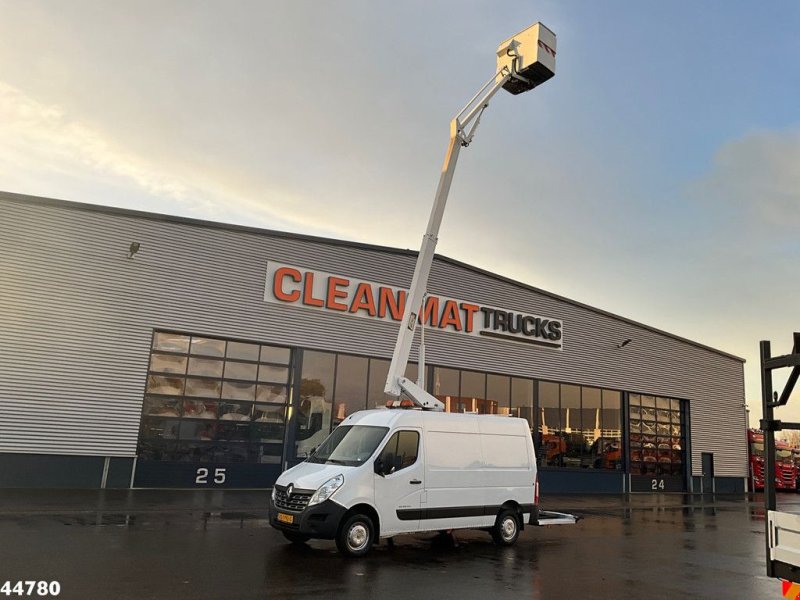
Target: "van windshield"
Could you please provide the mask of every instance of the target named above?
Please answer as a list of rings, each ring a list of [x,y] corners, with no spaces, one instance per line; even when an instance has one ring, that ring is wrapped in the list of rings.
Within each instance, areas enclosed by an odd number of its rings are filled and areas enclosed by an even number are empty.
[[[338,464],[348,466],[359,466],[371,456],[385,436],[389,429],[385,427],[355,425],[353,426],[337,426],[306,462],[326,464]]]

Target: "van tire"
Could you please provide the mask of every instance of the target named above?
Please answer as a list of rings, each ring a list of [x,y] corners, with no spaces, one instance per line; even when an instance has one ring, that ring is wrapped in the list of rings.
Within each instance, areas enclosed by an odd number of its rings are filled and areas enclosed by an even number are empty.
[[[358,557],[366,555],[372,547],[375,537],[375,530],[373,522],[368,516],[361,514],[354,514],[347,518],[337,534],[336,541],[337,548],[343,555],[351,557]]]
[[[495,523],[490,532],[495,544],[503,546],[511,546],[517,541],[520,532],[519,517],[516,511],[505,509],[500,512],[497,517]]]
[[[309,536],[294,532],[286,531],[282,531],[283,536],[289,541],[294,544],[302,544],[308,541],[310,538]]]

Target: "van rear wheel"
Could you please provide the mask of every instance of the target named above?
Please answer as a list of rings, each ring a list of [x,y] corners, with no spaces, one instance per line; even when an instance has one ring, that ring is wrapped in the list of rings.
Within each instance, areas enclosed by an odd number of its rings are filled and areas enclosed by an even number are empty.
[[[514,544],[518,539],[520,530],[519,525],[519,518],[516,512],[508,509],[504,509],[498,515],[496,521],[490,532],[495,543],[502,546],[509,546]]]
[[[346,519],[337,536],[336,540],[336,544],[339,551],[346,556],[357,557],[367,554],[371,548],[374,542],[374,526],[372,521],[368,516],[360,514],[355,514]]]

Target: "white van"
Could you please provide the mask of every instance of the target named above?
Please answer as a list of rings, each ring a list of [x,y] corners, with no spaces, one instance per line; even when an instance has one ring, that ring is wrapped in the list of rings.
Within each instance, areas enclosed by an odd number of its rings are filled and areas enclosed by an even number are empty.
[[[354,556],[366,554],[377,539],[418,532],[470,528],[487,529],[497,544],[512,545],[526,523],[539,525],[536,457],[526,420],[510,417],[395,409],[358,411],[346,418],[306,461],[282,473],[273,489],[270,505],[270,523],[291,541],[301,543],[311,538],[334,539],[343,554]]]

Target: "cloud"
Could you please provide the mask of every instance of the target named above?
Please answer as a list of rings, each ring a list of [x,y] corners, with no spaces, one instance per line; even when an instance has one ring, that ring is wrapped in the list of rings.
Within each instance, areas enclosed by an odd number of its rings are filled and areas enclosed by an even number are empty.
[[[735,217],[739,232],[754,236],[795,234],[800,222],[800,128],[777,131],[757,131],[727,143],[720,147],[714,158],[712,170],[692,187],[691,192],[698,201],[708,209]]]
[[[251,224],[267,227],[342,236],[349,234],[348,228],[328,222],[321,227],[317,216],[292,208],[302,206],[298,195],[273,189],[256,181],[242,181],[238,174],[227,172],[224,164],[212,171],[169,159],[167,152],[152,158],[131,150],[116,139],[55,104],[44,103],[4,81],[0,81],[0,136],[4,141],[0,148],[0,187],[10,191],[36,194],[49,187],[41,181],[49,177],[57,181],[82,179],[96,181],[99,187],[108,191],[131,188],[150,199],[148,206],[161,207],[160,211],[177,213],[195,217]],[[96,201],[106,204],[120,204],[116,194],[107,194],[114,199],[109,202],[106,196]],[[93,198],[80,197],[70,199],[93,202]],[[25,189],[25,183],[33,183],[33,189]],[[62,195],[44,191],[44,195]],[[132,203],[131,208],[143,208]]]
[[[746,394],[756,419],[759,414],[760,380],[758,346],[759,340],[773,340],[775,354],[787,352],[792,332],[798,330],[797,299],[800,295],[800,280],[797,276],[800,254],[797,232],[800,224],[800,128],[755,131],[722,144],[714,155],[709,171],[687,187],[686,196],[696,207],[698,240],[685,248],[694,256],[693,269],[703,269],[706,278],[692,277],[699,298],[717,309],[702,319],[698,310],[695,326],[710,343],[746,358]],[[788,410],[795,419],[800,413],[796,400]],[[776,372],[776,387],[785,374]]]
[[[69,162],[114,176],[125,178],[149,193],[186,203],[190,202],[190,191],[188,186],[161,173],[139,157],[130,155],[107,139],[103,135],[78,121],[71,119],[59,106],[40,103],[13,86],[0,81],[0,130],[5,140],[11,140],[15,151],[26,150],[17,155],[36,156],[52,166]]]

